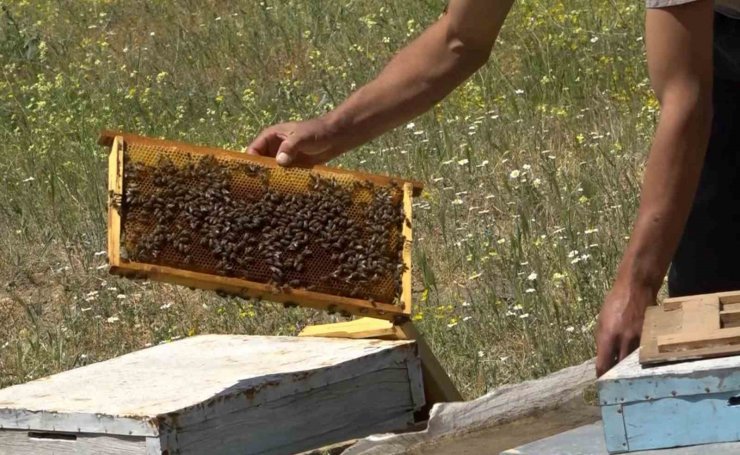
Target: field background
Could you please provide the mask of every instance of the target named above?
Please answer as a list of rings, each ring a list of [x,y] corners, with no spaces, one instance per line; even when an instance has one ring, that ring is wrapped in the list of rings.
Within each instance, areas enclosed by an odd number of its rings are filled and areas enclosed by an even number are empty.
[[[105,249],[106,151],[96,145],[98,131],[109,128],[241,150],[260,129],[278,121],[307,118],[327,111],[379,71],[396,50],[439,16],[445,4],[440,0],[333,0],[151,1],[32,0],[0,3],[0,387],[18,383],[178,338],[201,333],[294,334],[306,324],[337,319],[313,311],[231,299],[162,284],[130,282],[107,275]],[[338,160],[332,164],[422,180],[428,187],[415,204],[414,295],[417,309],[414,318],[466,398],[475,397],[500,384],[536,377],[593,356],[595,318],[626,240],[636,207],[641,171],[658,109],[646,76],[642,36],[644,12],[637,1],[522,0],[515,4],[489,64],[429,113]]]

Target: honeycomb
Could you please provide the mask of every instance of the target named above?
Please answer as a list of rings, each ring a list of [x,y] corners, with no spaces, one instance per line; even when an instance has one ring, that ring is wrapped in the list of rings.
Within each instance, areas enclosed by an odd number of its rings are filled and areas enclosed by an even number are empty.
[[[172,147],[125,142],[123,192],[120,204],[122,258],[135,262],[159,265],[269,284],[275,287],[277,292],[300,289],[400,306],[401,277],[405,269],[402,257],[404,239],[402,229],[405,218],[403,210],[403,191],[398,184],[381,185],[350,175],[299,168],[270,167],[250,159],[188,152]]]

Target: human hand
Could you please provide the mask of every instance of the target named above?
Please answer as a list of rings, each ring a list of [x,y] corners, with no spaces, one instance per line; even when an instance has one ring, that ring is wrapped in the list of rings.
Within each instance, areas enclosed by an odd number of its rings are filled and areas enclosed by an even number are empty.
[[[289,122],[275,125],[263,130],[247,148],[247,154],[275,157],[278,164],[283,166],[296,165],[307,165],[322,164],[346,151],[337,145],[336,135],[327,121],[322,118],[317,118],[300,122]]]
[[[655,304],[656,295],[650,287],[616,284],[605,299],[599,315],[596,338],[597,348],[597,358],[596,362],[597,376],[601,376],[617,363],[623,359],[639,346],[646,306]]]

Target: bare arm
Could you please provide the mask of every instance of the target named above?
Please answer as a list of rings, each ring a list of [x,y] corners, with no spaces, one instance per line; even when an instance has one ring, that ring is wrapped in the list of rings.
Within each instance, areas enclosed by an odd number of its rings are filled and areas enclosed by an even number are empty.
[[[397,54],[374,80],[358,90],[336,109],[321,117],[304,122],[294,122],[272,126],[262,132],[248,148],[249,153],[276,156],[280,164],[324,162],[346,151],[364,143],[428,110],[469,77],[486,62],[513,0],[451,0],[446,14]]]
[[[654,303],[670,261],[676,249],[691,207],[698,183],[711,127],[712,61],[712,35],[713,13],[711,0],[700,1],[669,8],[648,10],[646,18],[646,37],[648,68],[652,84],[661,106],[661,113],[645,172],[640,206],[631,237],[620,264],[614,285],[604,304],[599,318],[597,371],[601,375],[638,346],[645,307]]]

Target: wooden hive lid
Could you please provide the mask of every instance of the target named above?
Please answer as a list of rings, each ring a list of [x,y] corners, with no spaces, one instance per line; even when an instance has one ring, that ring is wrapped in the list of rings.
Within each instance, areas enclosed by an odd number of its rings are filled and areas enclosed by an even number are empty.
[[[159,433],[158,419],[167,416],[172,417],[199,408],[206,408],[215,401],[234,400],[234,406],[241,408],[254,406],[288,395],[348,379],[394,364],[402,365],[416,358],[415,342],[407,341],[353,340],[337,339],[225,335],[202,335],[160,345],[30,382],[0,390],[0,428],[120,434],[135,436],[155,436]]]

